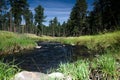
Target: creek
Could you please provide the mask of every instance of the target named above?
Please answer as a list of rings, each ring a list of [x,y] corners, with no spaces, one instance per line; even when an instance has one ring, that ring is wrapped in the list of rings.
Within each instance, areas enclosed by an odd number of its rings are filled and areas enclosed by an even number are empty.
[[[4,60],[6,60],[3,62],[9,62],[15,60],[14,63],[15,64],[19,65],[17,66],[24,70],[31,71],[46,73],[49,73],[47,72],[51,69],[55,69],[58,68],[60,63],[64,63],[69,62],[72,56],[70,55],[72,55],[71,50],[71,46],[67,45],[64,45],[60,43],[54,42],[40,42],[36,43],[39,44],[37,45],[41,47],[39,48],[34,48],[33,50],[23,51],[18,53],[7,55],[9,56],[5,56]]]

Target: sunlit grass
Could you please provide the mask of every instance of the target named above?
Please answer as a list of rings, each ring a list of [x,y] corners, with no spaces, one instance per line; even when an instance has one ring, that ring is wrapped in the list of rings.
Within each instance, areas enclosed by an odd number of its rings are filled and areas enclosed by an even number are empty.
[[[42,41],[47,41],[60,42],[64,44],[75,45],[85,45],[88,49],[95,50],[99,50],[101,48],[107,49],[108,48],[113,48],[120,45],[120,35],[119,37],[120,31],[114,31],[116,32],[102,34],[96,35],[90,35],[75,37],[55,37],[45,36],[39,37],[39,40]]]
[[[10,49],[14,47],[15,44],[16,46],[16,44],[20,47],[22,48],[20,49],[26,48],[24,47],[29,48],[35,46],[35,41],[45,41],[60,42],[64,44],[77,45],[85,45],[85,46],[89,48],[87,49],[95,50],[99,50],[100,48],[104,48],[104,49],[108,48],[112,48],[116,47],[113,45],[120,45],[120,35],[119,37],[120,31],[117,31],[112,33],[108,33],[97,35],[89,36],[91,35],[76,37],[58,37],[42,36],[41,37],[34,35],[36,34],[16,34],[12,32],[2,31],[0,31],[0,51],[5,51],[6,49]]]
[[[89,80],[89,75],[90,71],[89,70],[89,66],[87,62],[82,60],[79,60],[79,61],[72,63],[60,64],[60,68],[58,70],[63,73],[67,75],[70,75],[73,79],[74,80]]]
[[[35,41],[29,38],[25,35],[21,34],[16,34],[12,32],[2,31],[0,31],[0,53],[12,53],[16,50],[20,50],[33,48],[36,44]]]
[[[20,71],[20,70],[15,64],[14,66],[14,62],[7,63],[3,63],[2,59],[1,61],[0,59],[0,80],[11,80],[9,79],[13,78],[14,75]]]
[[[96,74],[99,74],[99,76],[102,75],[102,77],[100,78],[105,79],[118,80],[120,75],[119,71],[116,70],[119,68],[120,68],[119,66],[120,64],[117,64],[116,57],[117,56],[111,56],[114,54],[110,53],[107,53],[103,55],[96,58],[91,61],[87,60],[84,60],[80,59],[75,62],[71,63],[60,64],[60,68],[59,66],[58,71],[59,71],[67,75],[70,75],[73,79],[74,80],[89,80],[90,76],[90,74],[92,74],[91,70],[95,70],[97,72],[95,73],[97,77],[98,75]],[[116,55],[118,54],[119,56],[119,53],[116,53]]]
[[[115,44],[119,44],[120,38],[119,33],[120,35],[120,31],[117,32],[109,33],[99,35],[89,36],[85,36],[75,37],[71,37],[63,38],[63,40],[61,40],[61,42],[69,44],[80,45],[84,45],[88,47],[90,49],[94,49],[98,47],[96,46],[102,46],[100,47],[106,48],[114,45]]]
[[[108,52],[92,60],[94,61],[90,62],[91,63],[91,67],[93,70],[97,70],[100,75],[102,74],[103,79],[107,79],[118,80],[120,75],[119,71],[118,70],[120,67],[120,63],[117,62],[117,57],[115,57],[120,55],[119,52],[113,53],[108,51]]]
[[[104,74],[107,74],[111,76],[115,76],[117,71],[115,70],[117,70],[116,63],[115,59],[110,55],[106,54],[108,55],[104,55],[103,57],[103,55],[97,59],[97,65],[100,66],[101,70]]]

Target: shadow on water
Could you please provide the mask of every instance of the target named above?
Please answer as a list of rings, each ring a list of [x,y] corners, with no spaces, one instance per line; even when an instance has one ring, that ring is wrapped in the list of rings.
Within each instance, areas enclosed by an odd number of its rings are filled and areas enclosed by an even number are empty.
[[[15,62],[14,63],[18,65],[18,67],[24,70],[31,71],[41,72],[44,73],[49,73],[47,72],[51,69],[55,69],[59,67],[59,65],[61,62],[64,63],[68,62],[71,57],[70,54],[71,56],[70,46],[61,44],[60,43],[52,42],[38,42],[38,46],[42,47],[40,48],[36,48],[32,50],[21,52],[16,54],[12,54],[5,56],[4,57],[4,61],[5,63],[8,62],[15,60]]]
[[[46,73],[49,73],[49,70],[52,69],[56,69],[58,68],[60,63],[73,62],[78,60],[79,58],[83,59],[90,58],[88,59],[93,59],[94,55],[93,53],[89,53],[89,51],[87,47],[80,45],[82,46],[78,46],[64,45],[60,43],[54,42],[37,42],[37,43],[40,48],[35,48],[32,50],[26,50],[18,53],[10,54],[6,56],[4,56],[4,61],[5,63],[10,62],[14,60],[15,60],[14,63],[18,65],[18,67],[24,70],[31,71]]]

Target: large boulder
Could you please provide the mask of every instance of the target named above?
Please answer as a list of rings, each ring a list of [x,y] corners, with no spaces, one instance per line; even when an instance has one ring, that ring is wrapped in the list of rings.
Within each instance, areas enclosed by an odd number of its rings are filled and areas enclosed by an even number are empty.
[[[10,80],[71,80],[73,79],[69,76],[65,77],[64,74],[63,74],[59,72],[55,72],[50,74],[46,74],[39,72],[33,72],[23,71],[19,73],[18,73],[14,76],[15,77]]]
[[[13,79],[10,80],[48,80],[49,79],[47,74],[37,72],[33,72],[23,71],[21,72],[16,74]]]

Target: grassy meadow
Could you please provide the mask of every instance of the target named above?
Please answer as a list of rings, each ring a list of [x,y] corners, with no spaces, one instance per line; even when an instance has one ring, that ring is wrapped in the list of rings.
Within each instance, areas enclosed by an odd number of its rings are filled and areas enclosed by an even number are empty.
[[[89,78],[93,79],[97,78],[97,79],[99,78],[103,80],[119,80],[120,74],[120,36],[120,31],[116,31],[116,32],[102,34],[90,36],[91,35],[76,37],[57,37],[43,36],[39,37],[33,34],[21,34],[10,32],[4,31],[0,31],[0,54],[12,54],[21,50],[34,48],[37,44],[36,45],[36,41],[45,41],[60,42],[63,44],[67,44],[77,46],[83,45],[87,47],[87,49],[94,52],[95,51],[102,54],[98,56],[93,58],[91,61],[88,59],[79,59],[76,61],[69,63],[63,64],[61,63],[59,68],[56,70],[63,73],[66,75],[68,75],[72,76],[73,80],[89,80]],[[0,79],[5,80],[7,80],[17,72],[19,72],[19,69],[15,66],[17,65],[12,66],[14,65],[4,64],[1,59],[0,64],[0,75]],[[14,63],[13,61],[12,63]]]
[[[17,34],[16,32],[16,34],[12,32],[2,31],[0,31],[0,54],[11,54],[15,52],[19,52],[20,50],[33,48],[36,44],[34,40],[32,40],[32,37],[34,37],[33,35],[30,39],[29,36],[30,35],[24,34]]]

